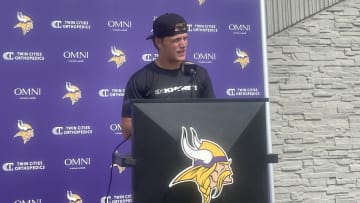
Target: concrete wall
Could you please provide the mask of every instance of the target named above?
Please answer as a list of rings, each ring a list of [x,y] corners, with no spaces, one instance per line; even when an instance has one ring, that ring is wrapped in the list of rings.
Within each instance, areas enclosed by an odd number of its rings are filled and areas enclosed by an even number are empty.
[[[270,99],[273,151],[279,154],[279,163],[274,164],[274,173],[275,195],[276,202],[282,202],[351,203],[360,202],[360,0],[345,0],[323,11],[268,39],[268,58]]]

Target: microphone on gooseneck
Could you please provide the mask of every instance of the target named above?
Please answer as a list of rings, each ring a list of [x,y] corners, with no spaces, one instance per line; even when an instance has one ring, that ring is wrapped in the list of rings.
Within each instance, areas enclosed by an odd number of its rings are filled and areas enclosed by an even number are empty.
[[[181,66],[181,70],[184,75],[194,77],[197,73],[197,65],[195,63],[188,61],[184,61],[186,62],[183,62]]]
[[[184,75],[186,76],[190,76],[190,84],[192,87],[195,82],[196,83],[197,66],[195,63],[188,61],[186,61],[182,63],[181,69]],[[194,93],[192,88],[191,86],[191,95],[190,97],[192,98]]]

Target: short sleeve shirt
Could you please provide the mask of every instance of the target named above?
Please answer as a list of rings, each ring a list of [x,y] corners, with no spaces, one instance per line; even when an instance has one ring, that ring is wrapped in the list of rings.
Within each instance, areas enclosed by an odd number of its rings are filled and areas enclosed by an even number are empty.
[[[151,62],[135,73],[131,76],[126,86],[122,110],[122,117],[131,117],[131,101],[135,99],[156,99],[179,98],[215,98],[212,83],[209,77],[207,70],[200,66],[196,66],[196,72],[193,74],[184,74],[181,68],[174,70],[169,70],[158,67],[155,62]]]

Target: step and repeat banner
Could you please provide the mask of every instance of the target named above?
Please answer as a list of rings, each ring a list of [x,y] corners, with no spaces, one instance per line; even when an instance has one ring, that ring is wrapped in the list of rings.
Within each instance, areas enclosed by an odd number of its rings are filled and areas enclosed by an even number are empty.
[[[101,1],[69,0],[51,1],[40,0],[36,1],[8,0],[0,5],[0,92],[1,96],[0,117],[0,203],[47,203],[52,202],[89,203],[110,201],[119,203],[132,202],[131,169],[115,165],[111,173],[111,155],[114,147],[122,141],[120,122],[122,101],[126,82],[131,74],[157,57],[157,52],[151,41],[144,39],[151,33],[152,23],[157,16],[167,12],[179,13],[187,20],[189,28],[189,44],[187,59],[205,67],[210,74],[218,98],[264,98],[266,94],[263,52],[264,46],[261,22],[261,9],[260,0],[176,0],[124,1],[107,0]],[[130,153],[131,140],[118,149],[118,153]],[[110,195],[106,197],[110,176],[112,180]]]

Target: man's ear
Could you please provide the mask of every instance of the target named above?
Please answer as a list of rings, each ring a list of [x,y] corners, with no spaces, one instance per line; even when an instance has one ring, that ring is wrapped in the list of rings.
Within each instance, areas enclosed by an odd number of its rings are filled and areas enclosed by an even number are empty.
[[[162,38],[154,37],[154,43],[157,48],[161,47],[162,45],[162,41],[163,39]]]

